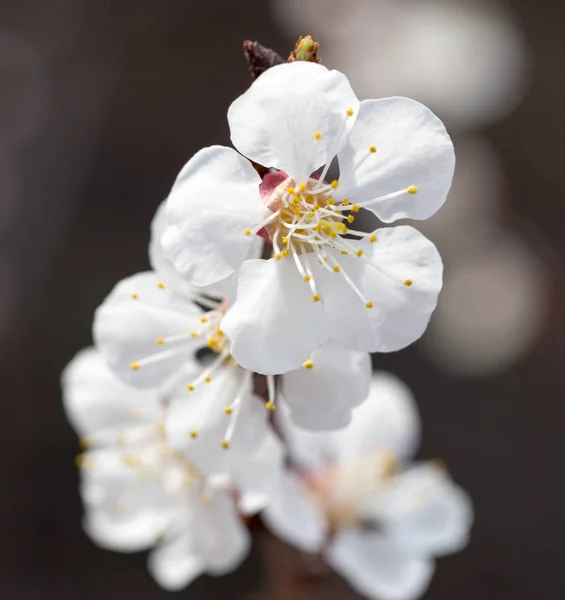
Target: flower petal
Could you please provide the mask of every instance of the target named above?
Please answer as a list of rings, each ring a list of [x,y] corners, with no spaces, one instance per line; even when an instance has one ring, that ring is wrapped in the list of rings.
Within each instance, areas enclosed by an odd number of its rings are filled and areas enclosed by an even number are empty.
[[[261,201],[259,191],[260,177],[249,161],[230,148],[213,146],[201,150],[187,163],[178,176],[167,200],[166,216],[169,221],[161,240],[164,251],[179,274],[195,286],[206,286],[224,279],[231,275],[249,255],[254,236],[247,232],[263,220],[270,212]]]
[[[188,532],[171,541],[166,542],[151,552],[148,558],[148,569],[155,581],[163,588],[169,591],[177,591],[184,588],[205,571],[205,561],[193,551],[191,537]]]
[[[376,100],[362,101],[358,118],[338,158],[341,172],[339,192],[334,195],[338,198],[348,197],[351,202],[364,202],[416,186],[417,194],[407,193],[366,206],[377,215],[381,221],[388,223],[401,218],[426,219],[433,215],[444,203],[451,185],[455,164],[453,144],[442,122],[427,108],[418,102],[407,98],[395,97]],[[376,147],[376,152],[370,153],[370,146]]]
[[[379,371],[374,374],[371,384],[369,396],[362,404],[353,410],[351,422],[349,426],[335,435],[333,441],[333,457],[335,461],[345,464],[376,450],[390,450],[403,459],[409,458],[416,450],[420,437],[420,421],[415,400],[409,388],[397,377],[387,372]]]
[[[368,240],[350,243],[363,252],[363,257],[341,256],[335,251],[331,252],[368,301],[372,303],[373,308],[367,309],[351,288],[336,274],[323,272],[317,279],[325,307],[332,324],[332,340],[349,348],[373,352],[389,352],[399,350],[409,345],[421,337],[437,304],[437,299],[442,286],[443,265],[436,247],[418,231],[408,226],[397,226],[374,231],[377,241],[371,244]]]
[[[352,408],[360,404],[368,396],[372,370],[370,357],[367,353],[343,348],[334,344],[327,344],[314,351],[310,358],[312,362],[307,364],[309,368],[304,367],[282,375],[282,393],[291,413],[291,419],[296,425],[311,429],[324,430],[340,428],[349,421]],[[316,417],[313,421],[309,415]]]
[[[450,479],[442,468],[430,462],[413,468],[398,476],[382,496],[372,512],[380,518],[384,532],[399,551],[417,555],[427,554],[437,556],[459,551],[467,545],[473,518],[473,511],[471,501],[467,493]]]
[[[232,479],[236,486],[240,495],[238,506],[241,512],[246,515],[255,514],[264,508],[268,503],[278,487],[283,470],[283,463],[285,455],[284,445],[270,427],[264,436],[261,444],[254,453],[234,465],[231,471]]]
[[[306,552],[316,552],[320,550],[325,540],[327,525],[322,513],[299,479],[291,471],[285,471],[282,476],[278,493],[273,498],[262,514],[262,518],[266,526],[276,535],[288,543]]]
[[[103,355],[109,366],[121,379],[134,386],[147,387],[157,387],[181,369],[190,366],[193,353],[203,343],[197,338],[192,340],[189,332],[199,329],[202,310],[194,304],[177,297],[160,282],[156,274],[149,272],[128,277],[119,283],[96,311],[93,330],[96,347]],[[186,333],[186,339],[180,343],[159,344],[157,340]],[[157,359],[136,369],[131,366],[150,356]]]
[[[364,532],[352,529],[346,529],[336,537],[326,552],[326,557],[331,566],[341,575],[360,593],[368,598],[376,600],[417,600],[428,586],[434,570],[433,561],[400,553],[382,536],[373,532]]]
[[[80,436],[92,436],[94,444],[100,441],[112,444],[125,429],[154,426],[161,416],[161,410],[156,393],[134,389],[121,382],[109,369],[100,353],[91,347],[80,351],[66,367],[62,376],[63,400],[68,419]]]
[[[267,167],[275,167],[287,173],[297,182],[305,182],[312,173],[334,157],[343,143],[346,133],[353,126],[358,110],[359,103],[345,75],[337,71],[331,71],[318,64],[298,61],[273,67],[261,75],[244,94],[234,101],[227,112],[232,142],[239,151],[250,159]],[[352,117],[345,112],[351,109]]]
[[[233,301],[221,323],[221,327],[231,342],[231,354],[243,367],[262,374],[280,374],[300,367],[315,349],[328,340],[330,330],[326,316],[320,302],[314,302],[309,288],[302,279],[290,257],[279,260],[249,260],[240,268],[233,295]]]
[[[231,472],[232,467],[247,458],[249,454],[255,451],[261,443],[266,432],[268,414],[263,402],[252,394],[252,381],[251,374],[235,366],[225,366],[212,376],[210,383],[203,383],[193,391],[174,398],[171,402],[166,421],[167,433],[170,445],[185,456],[196,465],[199,470],[208,475]],[[230,438],[228,448],[222,447],[233,418],[236,419],[233,433]],[[232,406],[237,398],[239,402],[228,415],[225,411],[226,407]]]

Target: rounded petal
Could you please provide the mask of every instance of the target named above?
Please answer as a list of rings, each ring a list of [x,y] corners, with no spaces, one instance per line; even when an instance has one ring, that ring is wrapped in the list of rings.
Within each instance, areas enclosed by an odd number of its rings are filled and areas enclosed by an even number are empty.
[[[264,436],[261,444],[254,453],[234,465],[231,471],[231,477],[238,490],[240,496],[238,504],[240,510],[243,514],[250,515],[257,513],[266,506],[277,489],[282,475],[285,455],[285,447],[279,438],[270,427]]]
[[[236,282],[233,301],[221,323],[221,327],[230,341],[232,355],[243,367],[261,374],[280,374],[300,367],[315,349],[327,341],[330,331],[329,323],[320,302],[314,302],[309,287],[305,284],[290,256],[279,260],[249,260],[240,269]]]
[[[314,171],[333,158],[343,143],[346,133],[353,126],[358,110],[359,103],[345,75],[337,71],[331,71],[318,64],[298,61],[273,67],[261,75],[244,94],[234,101],[227,112],[232,142],[239,151],[250,159],[267,167],[275,167],[287,173],[297,182],[305,182]],[[352,116],[346,112],[351,109]]]
[[[368,598],[376,600],[415,600],[420,597],[428,586],[434,571],[433,561],[402,554],[389,544],[383,536],[373,532],[365,532],[349,529],[339,534],[331,544],[326,552],[327,561],[341,575],[360,593]]]
[[[151,552],[148,558],[148,569],[155,581],[163,588],[169,591],[177,591],[183,589],[204,572],[205,564],[204,559],[193,552],[190,534],[184,534],[171,541],[166,542]]]
[[[347,347],[372,352],[390,352],[399,350],[419,339],[425,330],[435,307],[442,284],[443,265],[436,247],[418,231],[408,226],[398,226],[374,231],[378,242],[350,242],[363,253],[361,259],[351,255],[343,256],[332,250],[335,257],[373,307],[367,308],[351,288],[336,274],[323,272],[317,280],[328,315],[332,323],[332,340]]]
[[[399,378],[389,373],[381,371],[375,373],[371,382],[369,396],[362,404],[353,410],[351,422],[348,427],[335,434],[333,442],[333,459],[344,464],[377,450],[391,451],[403,459],[409,458],[416,450],[420,437],[420,421],[415,400],[409,388]]]
[[[235,366],[225,366],[212,376],[212,380],[208,383],[203,382],[193,391],[174,398],[170,405],[166,422],[167,433],[170,445],[185,456],[207,475],[230,472],[233,467],[245,459],[259,447],[267,430],[267,411],[263,402],[252,394],[252,381],[251,374]],[[223,445],[231,426],[233,431],[229,438],[229,447],[225,449]],[[230,413],[226,414],[226,407],[230,407]]]
[[[237,512],[237,508],[232,498],[225,492],[215,491],[209,501],[203,502],[195,516],[193,524],[198,554],[205,557],[207,573],[220,576],[232,571],[238,567],[248,554],[251,545],[249,532],[243,523]]]
[[[161,239],[165,253],[180,275],[196,286],[206,286],[224,279],[231,275],[249,255],[254,237],[248,231],[261,222],[270,212],[261,201],[259,192],[260,178],[251,163],[232,149],[219,146],[214,146],[201,150],[187,163],[178,176],[167,200],[166,214],[168,225]]]
[[[427,463],[409,470],[395,478],[375,507],[384,531],[394,546],[400,551],[415,555],[444,555],[459,551],[467,545],[471,526],[473,521],[473,511],[471,501],[467,493],[450,479],[442,468],[431,463]]]
[[[285,471],[282,476],[278,492],[273,498],[262,514],[262,518],[265,524],[274,534],[290,544],[305,552],[316,552],[320,550],[324,543],[327,531],[327,524],[323,515],[318,506],[302,484],[297,476],[289,471]]]
[[[231,277],[204,287],[196,287],[180,276],[163,247],[161,240],[168,225],[168,219],[166,215],[167,201],[163,201],[158,208],[151,224],[151,237],[149,247],[149,258],[152,269],[157,273],[161,281],[176,294],[188,300],[194,300],[198,295],[203,294],[214,297],[223,298],[228,295],[231,284]],[[253,240],[253,246],[257,246],[256,239],[260,243],[261,239],[254,235]],[[256,254],[256,251],[251,253]]]
[[[325,430],[340,428],[348,422],[352,409],[368,397],[372,369],[370,357],[367,353],[343,348],[334,344],[327,344],[314,351],[306,367],[282,375],[282,394],[289,409],[291,419],[296,425],[311,429]]]
[[[362,101],[358,118],[338,158],[341,174],[338,198],[348,197],[352,202],[364,202],[416,186],[418,193],[412,194],[407,192],[396,197],[371,204],[366,207],[377,215],[381,221],[387,223],[403,218],[426,219],[433,215],[444,203],[450,188],[455,166],[455,156],[452,142],[442,122],[427,108],[418,102],[407,98],[395,97],[376,100]],[[376,147],[376,152],[370,153],[370,146]]]
[[[111,368],[121,379],[134,386],[147,387],[157,387],[178,371],[189,366],[194,352],[203,342],[190,338],[190,332],[199,329],[202,311],[199,307],[176,296],[160,282],[156,274],[149,272],[131,276],[119,282],[96,312],[93,330],[95,344]],[[158,340],[186,333],[186,340],[161,345]],[[141,360],[149,358],[150,362],[141,364]]]
[[[134,389],[121,382],[109,369],[100,353],[93,348],[86,348],[79,352],[67,366],[63,372],[61,381],[65,411],[69,420],[79,435],[92,437],[92,442],[115,443],[118,436],[128,429],[151,426],[155,425],[161,416],[161,408],[156,393]]]

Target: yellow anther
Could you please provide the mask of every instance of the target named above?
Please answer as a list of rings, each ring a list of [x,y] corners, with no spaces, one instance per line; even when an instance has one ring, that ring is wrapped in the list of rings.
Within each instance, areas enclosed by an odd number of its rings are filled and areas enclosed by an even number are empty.
[[[314,229],[316,232],[320,232],[322,228],[322,223],[319,222],[314,228]]]
[[[140,462],[141,462],[139,458],[139,457],[129,454],[131,455],[126,455],[122,456],[122,461],[126,466],[130,467],[134,467],[139,466]]]
[[[227,450],[229,447],[229,441],[225,440],[222,443],[222,447]]]
[[[192,338],[194,338],[198,337],[199,333],[195,331],[192,331],[190,335],[191,335]]]
[[[288,244],[288,237],[284,236],[282,238],[282,243],[284,244]]]
[[[413,281],[408,279],[404,281],[404,285],[407,287],[409,287],[413,285]]]
[[[303,367],[307,369],[312,369],[314,366],[314,361],[311,359],[309,359],[303,363]]]
[[[314,212],[315,211],[318,211],[320,208],[321,207],[317,204],[316,203],[313,207]]]
[[[224,410],[225,414],[230,415],[232,413],[232,409],[231,406],[228,406],[224,408]]]
[[[371,243],[373,243],[377,242],[377,236],[375,235],[371,235],[369,239]]]
[[[305,183],[300,183],[298,187],[300,193],[306,191],[307,187]]]
[[[123,446],[127,443],[127,439],[124,433],[120,433],[116,438],[116,442],[118,446]]]
[[[330,185],[331,185],[332,188],[335,189],[337,188],[339,184],[338,180],[333,180]]]
[[[217,343],[215,338],[211,336],[209,338],[208,336],[208,341],[207,343],[209,348],[213,349]]]
[[[295,192],[294,188],[292,187],[288,187],[286,190],[287,193],[290,194],[294,194]]]
[[[369,148],[369,152],[371,153],[375,153],[376,151],[376,147],[373,145],[372,144]]]
[[[166,435],[166,428],[164,423],[163,422],[159,422],[156,427],[158,433],[161,437],[165,437]]]
[[[311,195],[307,195],[305,199],[306,202],[310,204],[312,204],[314,201],[314,197]]]
[[[217,336],[220,337],[224,337],[225,334],[224,334],[223,330],[222,330],[218,328],[216,331]]]
[[[266,403],[265,406],[267,409],[267,410],[271,411],[275,410],[275,405],[274,403],[269,401],[269,402]]]
[[[343,255],[347,255],[349,253],[345,250],[341,250],[341,254]]]
[[[79,446],[84,450],[88,449],[89,448],[93,445],[93,440],[91,436],[83,436],[79,438]]]
[[[353,215],[348,215],[347,220],[350,223],[354,223],[352,222],[356,219],[355,218]]]
[[[309,212],[308,214],[307,212],[307,217],[310,218],[314,218],[315,214],[315,212]]]
[[[299,207],[295,207],[293,211],[296,216],[301,216],[302,214],[302,212],[300,208]]]
[[[366,308],[370,309],[373,308],[373,303],[369,301],[369,302],[366,303]]]
[[[351,211],[355,213],[359,212],[360,208],[357,204],[355,204],[351,206]]]
[[[320,132],[316,132],[314,135],[314,139],[318,140],[321,139],[322,135]]]
[[[250,236],[251,234],[251,230],[250,228],[246,228],[244,231],[244,233],[246,236]]]
[[[212,494],[208,493],[204,494],[203,493],[200,499],[202,504],[207,505],[211,504],[212,500],[213,502],[213,498]]]
[[[156,343],[160,345],[164,343],[164,338],[158,338],[156,341]]]
[[[337,273],[338,271],[339,273],[340,269],[339,265],[334,265],[333,267],[333,271]]]
[[[347,116],[352,116],[354,113],[353,109],[351,108],[347,109],[346,112]]]
[[[356,252],[356,256],[359,257],[363,256],[363,251],[361,249]]]
[[[193,384],[189,384],[188,383],[187,388],[190,391],[194,391],[194,389],[195,389]]]
[[[410,186],[406,190],[408,194],[416,194],[418,191],[418,187],[414,185]]]
[[[297,195],[291,200],[291,204],[295,207],[296,207],[300,204],[301,200],[301,196]]]
[[[130,368],[135,371],[139,369],[139,364],[137,362],[133,362],[130,364]]]
[[[335,205],[335,201],[332,197],[328,198],[327,203],[329,205]],[[333,188],[333,185],[332,186]]]
[[[195,439],[198,436],[198,432],[195,430],[191,430],[190,433],[191,438]]]
[[[137,293],[133,293],[131,296],[131,298],[135,300],[136,299],[138,299],[138,295]]]
[[[129,417],[132,419],[137,419],[141,418],[142,415],[140,410],[135,408],[131,408],[129,411]]]
[[[83,468],[87,466],[87,462],[88,456],[84,453],[79,453],[75,458],[75,465],[79,468]]]
[[[279,252],[277,253],[276,253],[274,257],[276,260],[280,260],[282,258],[282,254]]]
[[[163,283],[158,281],[157,286],[160,289],[164,289],[165,287]]]
[[[313,301],[315,302],[319,302],[320,300],[320,296],[319,294],[315,294],[313,297]]]
[[[203,323],[207,323],[207,321],[208,321],[206,316],[203,316],[200,318],[200,322]]]
[[[345,198],[347,199],[344,199],[342,203],[344,206],[348,206],[350,203],[349,199]]]
[[[212,380],[211,376],[206,376],[205,378],[205,382],[208,383]]]
[[[288,248],[283,251],[283,256],[288,257],[289,255],[289,250]]]
[[[304,277],[304,281],[308,283],[311,279],[312,278],[308,275],[305,275]]]

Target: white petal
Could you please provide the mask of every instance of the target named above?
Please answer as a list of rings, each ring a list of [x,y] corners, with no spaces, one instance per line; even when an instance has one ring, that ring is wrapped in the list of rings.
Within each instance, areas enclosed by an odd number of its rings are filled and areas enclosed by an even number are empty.
[[[275,167],[288,173],[297,182],[305,182],[311,173],[333,158],[343,143],[346,133],[353,126],[358,110],[359,102],[352,90],[346,77],[338,71],[330,71],[319,64],[298,61],[271,68],[260,76],[244,94],[234,101],[227,112],[232,142],[239,151],[250,159],[267,167]],[[348,117],[346,112],[349,108],[353,110],[353,116]],[[321,134],[320,139],[315,139],[316,132]]]
[[[344,464],[377,450],[386,450],[394,452],[401,458],[408,458],[415,452],[420,438],[420,421],[415,400],[410,390],[402,381],[392,374],[380,371],[374,374],[371,384],[369,397],[361,405],[354,409],[351,422],[347,428],[336,433],[333,442],[334,460]]]
[[[206,286],[226,278],[236,271],[249,254],[254,236],[245,233],[263,220],[270,212],[261,201],[259,191],[260,177],[249,161],[230,148],[214,146],[199,151],[185,166],[180,173],[167,200],[166,215],[169,223],[161,240],[165,253],[180,275],[196,286]]]
[[[238,274],[233,301],[221,323],[221,327],[231,342],[231,354],[243,367],[262,374],[280,374],[299,367],[308,359],[312,351],[327,341],[330,330],[321,302],[314,302],[309,287],[302,279],[291,257],[280,260],[250,260],[243,265]]]
[[[240,495],[239,508],[242,513],[248,515],[257,513],[266,506],[277,489],[282,475],[285,453],[284,446],[279,437],[269,428],[264,436],[261,444],[254,453],[245,460],[240,461],[232,467],[232,478]]]
[[[112,515],[104,511],[87,511],[83,524],[86,533],[97,545],[105,549],[121,552],[134,552],[148,549],[156,543],[161,532],[159,519],[150,511],[121,515]]]
[[[196,295],[203,294],[214,297],[225,298],[229,292],[231,281],[230,276],[226,279],[204,287],[196,287],[180,276],[163,247],[161,241],[163,235],[169,224],[166,214],[166,200],[159,205],[151,225],[151,238],[149,248],[149,258],[152,269],[157,273],[160,280],[164,282],[168,288],[173,290],[177,294],[188,300],[193,300]],[[254,258],[256,253],[255,248],[261,244],[261,239],[257,236],[253,236],[253,242],[252,253]]]
[[[201,309],[194,304],[177,297],[166,288],[158,287],[160,282],[156,274],[148,272],[137,274],[119,282],[96,312],[93,331],[96,347],[103,355],[109,366],[121,379],[135,386],[156,387],[183,368],[189,366],[194,351],[203,343],[197,339],[191,340],[190,331],[199,329]],[[164,344],[157,343],[158,339],[186,333],[186,341]],[[144,365],[133,371],[131,364],[158,355],[165,358]]]
[[[332,339],[348,347],[371,352],[389,352],[399,350],[409,345],[421,337],[437,304],[437,299],[442,286],[443,265],[436,247],[415,229],[407,226],[398,226],[374,231],[378,242],[351,242],[365,254],[360,258],[350,255],[340,257],[336,251],[332,252],[367,300],[373,304],[373,308],[367,309],[351,289],[339,280],[339,274],[325,273],[318,278],[322,296],[327,311],[332,323]]]
[[[416,194],[405,194],[367,206],[384,222],[388,223],[401,218],[426,219],[433,215],[444,203],[451,185],[455,164],[453,145],[442,122],[427,108],[414,100],[397,97],[362,101],[358,118],[339,157],[341,176],[338,198],[348,197],[352,202],[363,202],[415,186],[419,189]],[[374,146],[377,152],[369,153],[369,146]]]
[[[380,517],[384,533],[390,538],[391,543],[400,551],[416,555],[427,554],[437,556],[459,551],[467,545],[473,518],[473,511],[470,499],[466,492],[451,481],[443,469],[429,463],[414,468],[398,476],[374,508],[375,514]]]
[[[271,502],[262,513],[262,518],[268,528],[276,535],[288,543],[306,552],[316,552],[320,550],[324,542],[326,534],[326,522],[320,510],[298,478],[292,472],[288,471],[283,474],[278,493],[274,495]]]
[[[192,546],[190,532],[171,541],[166,542],[151,553],[148,559],[148,568],[155,581],[163,588],[170,591],[175,591],[183,589],[205,571],[205,563],[203,558],[194,553]]]
[[[168,439],[172,447],[181,452],[203,472],[208,475],[231,472],[232,466],[243,460],[259,446],[267,430],[267,422],[268,414],[263,402],[252,394],[252,378],[243,369],[233,366],[225,366],[212,376],[210,383],[203,382],[192,392],[187,391],[181,396],[175,397],[170,404],[166,424]],[[226,437],[232,419],[236,419],[235,428],[229,442],[229,448],[225,449],[222,444]],[[233,408],[231,414],[225,414],[225,408],[233,404],[239,394],[239,405]],[[191,432],[196,432],[196,437],[191,437]]]
[[[311,357],[314,366],[310,368],[303,367],[282,376],[282,391],[285,401],[291,412],[291,418],[296,425],[311,429],[323,430],[340,428],[348,422],[352,408],[360,404],[368,395],[372,369],[369,355],[364,352],[345,349],[334,344],[327,344],[314,351]],[[303,413],[305,418],[300,418]]]
[[[202,504],[194,519],[194,534],[198,544],[197,549],[199,554],[205,558],[207,573],[218,576],[225,574],[237,568],[247,555],[250,548],[250,535],[237,513],[237,509],[233,500],[224,492],[218,491],[213,493],[212,501]]]
[[[399,553],[380,535],[373,532],[363,532],[355,530],[345,530],[332,542],[326,554],[329,564],[341,575],[360,593],[368,598],[376,600],[415,600],[420,597],[427,587],[433,574],[434,566],[432,561]]]
[[[101,441],[113,444],[121,433],[126,429],[151,426],[162,416],[157,394],[131,388],[123,383],[110,371],[102,357],[94,348],[86,348],[78,353],[65,369],[62,376],[63,401],[68,418],[80,436],[93,436],[93,442]]]

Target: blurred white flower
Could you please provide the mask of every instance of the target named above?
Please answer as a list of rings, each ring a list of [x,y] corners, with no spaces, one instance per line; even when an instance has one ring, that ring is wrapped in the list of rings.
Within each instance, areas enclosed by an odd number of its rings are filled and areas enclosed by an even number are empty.
[[[498,0],[477,0],[471,3],[464,0],[307,0],[272,0],[275,15],[292,36],[305,29],[321,42],[320,54],[324,64],[346,72],[361,97],[404,95],[415,98],[433,108],[451,128],[467,129],[485,125],[506,115],[522,100],[529,80],[530,60],[525,40],[509,7]]]
[[[329,433],[311,433],[295,428],[280,411],[279,418],[294,468],[286,471],[278,492],[263,513],[265,523],[278,536],[305,552],[321,552],[334,569],[345,577],[363,595],[380,600],[411,600],[419,597],[427,586],[434,570],[434,557],[458,551],[466,545],[473,516],[471,503],[466,493],[450,479],[443,467],[434,462],[408,464],[419,438],[419,421],[411,395],[405,386],[391,375],[380,373],[375,376],[369,399],[354,411],[350,425],[341,431]]]
[[[158,583],[168,589],[180,589],[202,573],[220,575],[236,568],[245,557],[249,548],[249,535],[238,514],[238,506],[242,513],[250,514],[263,508],[277,484],[283,457],[282,445],[272,431],[264,431],[255,444],[233,469],[216,470],[216,478],[206,477],[195,465],[173,449],[167,438],[165,424],[169,399],[154,392],[130,388],[113,376],[96,350],[91,348],[81,351],[64,371],[62,380],[64,404],[70,421],[81,436],[81,445],[86,451],[76,459],[81,471],[81,491],[85,506],[84,526],[90,537],[103,548],[126,552],[154,548],[149,558],[149,569]]]
[[[422,336],[441,287],[442,262],[433,244],[410,226],[380,229],[369,233],[348,228],[361,208],[370,210],[386,223],[402,218],[427,219],[442,206],[451,183],[455,160],[451,141],[440,121],[425,106],[405,98],[390,98],[359,103],[344,75],[313,63],[297,62],[272,67],[229,107],[228,116],[232,141],[243,156],[229,148],[216,146],[201,150],[183,167],[167,201],[168,226],[162,238],[163,248],[178,272],[194,285],[205,286],[236,273],[232,301],[220,324],[230,339],[232,356],[242,365],[261,374],[279,374],[298,368],[316,348],[330,340],[352,349],[385,352],[401,349]],[[271,260],[247,260],[251,241],[257,232],[269,238],[274,246]],[[338,158],[341,173],[339,181],[324,182],[333,159]],[[247,158],[262,165],[279,169],[261,179]]]

